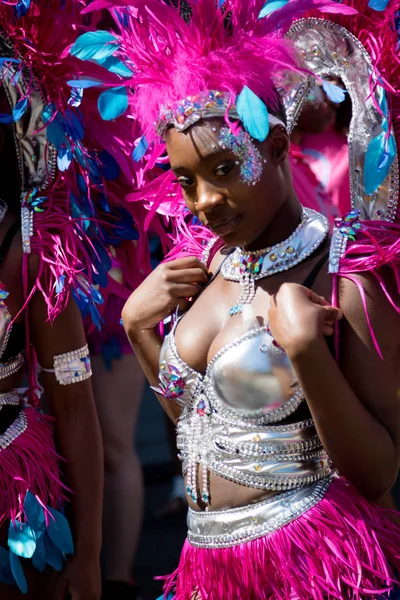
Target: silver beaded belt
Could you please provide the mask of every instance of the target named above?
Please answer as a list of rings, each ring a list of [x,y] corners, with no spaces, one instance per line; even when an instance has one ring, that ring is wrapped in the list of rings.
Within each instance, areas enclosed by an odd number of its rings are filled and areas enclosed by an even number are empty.
[[[5,406],[16,406],[20,405],[20,398],[18,393],[16,390],[12,390],[12,391],[5,393],[0,394],[0,410]]]
[[[205,548],[217,548],[230,547],[262,537],[281,528],[302,515],[321,501],[332,482],[333,476],[329,476],[315,483],[299,489],[278,494],[256,503],[237,508],[202,512],[189,509],[187,520],[188,528],[188,540],[193,546]]]
[[[22,354],[18,354],[16,357],[5,363],[0,363],[0,380],[4,379],[18,372],[24,363],[24,359]]]

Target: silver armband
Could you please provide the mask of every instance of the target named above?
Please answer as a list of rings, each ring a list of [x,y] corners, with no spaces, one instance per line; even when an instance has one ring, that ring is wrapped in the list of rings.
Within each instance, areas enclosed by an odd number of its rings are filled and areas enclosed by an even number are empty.
[[[59,355],[54,357],[54,370],[55,376],[60,385],[68,385],[80,382],[90,378],[92,374],[90,358],[89,356],[88,345],[86,345],[79,349]]]

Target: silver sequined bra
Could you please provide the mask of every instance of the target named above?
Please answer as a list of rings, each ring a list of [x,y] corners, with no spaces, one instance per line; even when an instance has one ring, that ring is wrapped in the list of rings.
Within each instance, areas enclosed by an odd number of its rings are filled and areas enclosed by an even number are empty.
[[[243,486],[273,491],[285,491],[315,482],[329,475],[331,471],[329,459],[321,444],[312,419],[283,425],[279,423],[294,413],[305,399],[292,371],[282,369],[284,380],[282,384],[284,391],[281,401],[267,410],[235,408],[241,406],[259,405],[260,394],[266,396],[271,390],[271,362],[278,368],[289,361],[283,350],[276,346],[266,327],[253,329],[219,351],[208,366],[204,376],[189,367],[179,356],[175,342],[176,324],[165,340],[160,355],[160,391],[165,397],[176,400],[183,408],[178,424],[178,446],[188,484],[187,492],[197,501],[198,471],[202,469],[203,489],[201,496],[203,501],[207,503],[209,494],[207,486],[208,470]]]

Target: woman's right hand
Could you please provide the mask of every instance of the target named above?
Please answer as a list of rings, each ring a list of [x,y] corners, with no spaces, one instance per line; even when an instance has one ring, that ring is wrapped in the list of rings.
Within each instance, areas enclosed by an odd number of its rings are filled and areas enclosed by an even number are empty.
[[[178,307],[181,312],[188,310],[191,304],[190,300],[198,295],[208,281],[210,276],[208,270],[196,257],[187,257],[160,264],[131,295],[124,307],[122,313],[122,319],[126,332],[133,332],[139,330],[149,330],[155,327]]]

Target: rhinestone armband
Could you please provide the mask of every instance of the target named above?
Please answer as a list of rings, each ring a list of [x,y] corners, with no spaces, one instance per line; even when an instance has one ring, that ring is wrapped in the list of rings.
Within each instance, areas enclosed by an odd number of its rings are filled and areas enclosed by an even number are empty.
[[[54,357],[54,371],[57,381],[62,385],[68,385],[80,382],[85,380],[92,376],[91,364],[87,344],[85,346],[79,349],[59,355]]]

